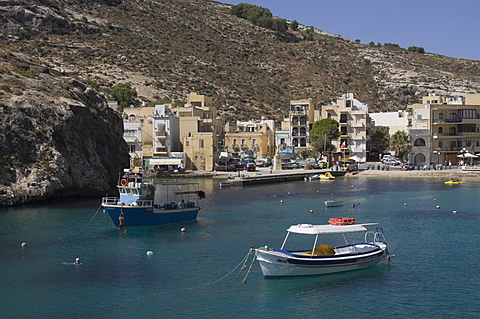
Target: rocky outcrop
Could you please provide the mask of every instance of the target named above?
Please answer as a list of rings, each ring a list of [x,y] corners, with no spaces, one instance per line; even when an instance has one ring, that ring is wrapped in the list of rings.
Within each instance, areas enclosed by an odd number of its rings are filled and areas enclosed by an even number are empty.
[[[0,205],[11,205],[57,197],[84,196],[97,196],[106,194],[116,182],[119,172],[129,165],[128,149],[123,137],[123,126],[121,116],[107,105],[105,98],[97,92],[79,81],[69,78],[52,76],[50,70],[23,63],[19,64],[19,60],[9,57],[9,63],[4,62],[1,66],[12,69],[0,74]]]

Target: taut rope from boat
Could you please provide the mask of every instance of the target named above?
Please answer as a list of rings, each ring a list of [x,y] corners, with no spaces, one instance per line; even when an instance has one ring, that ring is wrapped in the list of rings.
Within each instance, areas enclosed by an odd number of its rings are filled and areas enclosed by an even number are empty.
[[[244,278],[241,282],[242,283],[246,284],[247,278],[250,272],[254,262],[256,258],[256,254],[257,253],[253,254],[253,257],[248,270]],[[250,247],[249,254],[246,256],[249,256],[251,252],[255,250],[255,246],[254,245],[251,249]],[[246,262],[245,263],[246,265]]]
[[[99,211],[100,210],[102,206],[100,205],[96,212],[92,218],[89,222],[85,227],[86,228],[87,228],[96,216]]]

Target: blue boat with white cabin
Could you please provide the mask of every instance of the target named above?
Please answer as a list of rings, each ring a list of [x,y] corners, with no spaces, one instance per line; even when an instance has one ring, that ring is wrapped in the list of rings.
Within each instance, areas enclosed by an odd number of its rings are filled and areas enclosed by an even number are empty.
[[[102,200],[102,206],[105,212],[109,214],[115,226],[120,228],[128,226],[150,226],[177,223],[196,220],[200,207],[198,203],[200,199],[205,198],[205,192],[198,190],[198,183],[180,182],[176,181],[170,182],[143,182],[141,174],[131,172],[127,170],[126,174],[121,178],[117,187],[119,193],[119,197],[104,197]]]

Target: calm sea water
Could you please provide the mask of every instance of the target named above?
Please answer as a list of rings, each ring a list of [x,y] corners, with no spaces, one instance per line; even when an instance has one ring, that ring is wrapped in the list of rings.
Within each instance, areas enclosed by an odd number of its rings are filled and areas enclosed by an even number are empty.
[[[441,178],[396,179],[364,178],[360,176],[329,181],[295,182],[239,188],[220,189],[218,180],[205,179],[200,181],[207,195],[197,222],[163,227],[133,227],[125,234],[115,228],[109,217],[101,212],[89,223],[99,207],[100,199],[63,200],[0,210],[0,237],[2,241],[0,253],[0,317],[6,318],[281,318],[294,316],[300,318],[476,318],[480,310],[480,235],[479,179],[465,179],[465,185],[444,185]],[[257,262],[252,268],[245,284],[240,283],[246,273],[235,270],[252,245],[279,247],[289,225],[301,223],[324,224],[331,217],[350,216],[352,203],[361,203],[354,212],[358,222],[378,222],[382,225],[394,257],[393,264],[381,263],[369,269],[323,276],[282,278],[263,278]],[[322,201],[333,197],[346,201],[344,208],[325,208]],[[72,265],[76,257],[81,258],[82,266]],[[26,242],[29,246],[22,248],[21,242]]]

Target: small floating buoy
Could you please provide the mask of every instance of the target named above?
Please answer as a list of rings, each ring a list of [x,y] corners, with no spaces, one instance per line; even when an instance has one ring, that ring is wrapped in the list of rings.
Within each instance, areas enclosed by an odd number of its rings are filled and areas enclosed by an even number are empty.
[[[186,228],[181,228],[181,232],[185,232],[186,230]]]
[[[374,196],[371,196],[371,198],[374,198]]]
[[[454,214],[458,213],[456,212],[458,211],[453,211]]]
[[[434,198],[434,201],[436,201],[436,198]]]
[[[280,203],[283,203],[283,200],[280,200]]]
[[[274,193],[273,195],[274,199],[276,196]]]
[[[21,247],[26,247],[27,245],[27,243],[26,242],[22,242]]]
[[[334,194],[331,194],[331,196],[334,196]]]
[[[147,255],[150,255],[148,256],[153,255],[153,252],[151,251],[147,251]]]
[[[404,206],[407,206],[407,203],[404,203]]]
[[[313,213],[313,210],[310,210],[310,213]]]
[[[436,209],[440,209],[440,206],[438,205],[437,204]]]

